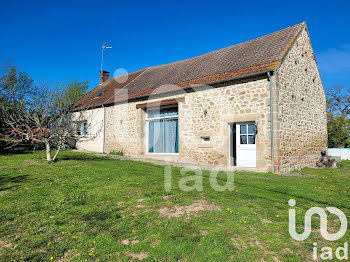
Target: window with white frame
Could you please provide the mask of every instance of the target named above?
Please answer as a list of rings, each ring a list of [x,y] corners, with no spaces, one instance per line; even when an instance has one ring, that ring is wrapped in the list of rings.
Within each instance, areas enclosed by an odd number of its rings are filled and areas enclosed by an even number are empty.
[[[255,144],[256,128],[254,123],[250,123],[246,124],[240,124],[240,144]]]
[[[178,153],[178,107],[166,107],[168,108],[153,109],[149,109],[147,118],[148,126],[148,153]]]
[[[79,121],[81,122],[76,122],[76,135],[80,136],[84,136],[87,135],[87,121]]]

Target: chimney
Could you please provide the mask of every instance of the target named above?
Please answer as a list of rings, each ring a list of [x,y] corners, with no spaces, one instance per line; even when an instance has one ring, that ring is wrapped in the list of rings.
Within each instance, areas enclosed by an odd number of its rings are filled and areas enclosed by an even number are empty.
[[[106,71],[100,71],[100,84],[101,84],[107,80],[109,79],[110,72]]]

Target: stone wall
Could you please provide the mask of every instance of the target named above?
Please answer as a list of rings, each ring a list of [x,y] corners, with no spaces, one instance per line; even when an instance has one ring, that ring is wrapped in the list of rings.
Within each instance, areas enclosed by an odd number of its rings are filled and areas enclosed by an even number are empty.
[[[269,98],[269,83],[266,78],[252,79],[248,82],[238,83],[216,88],[210,88],[190,93],[184,93],[173,97],[186,97],[184,102],[179,102],[179,155],[173,155],[147,154],[147,137],[146,112],[142,109],[136,109],[137,102],[121,104],[106,108],[106,138],[105,151],[109,152],[113,150],[122,151],[126,156],[150,158],[177,162],[221,166],[227,166],[229,159],[229,125],[236,122],[255,121],[258,126],[258,134],[256,139],[257,147],[257,171],[269,171],[271,162],[270,147]],[[202,136],[210,136],[210,144],[202,144],[201,140]],[[152,99],[147,102],[156,101],[160,99]]]
[[[219,166],[227,166],[229,155],[229,124],[240,122],[255,121],[258,126],[258,133],[256,138],[257,150],[257,171],[268,171],[270,166],[270,137],[269,132],[270,128],[268,120],[269,116],[269,85],[267,79],[261,79],[246,83],[231,85],[189,94],[186,98],[186,103],[181,106],[183,116],[182,141],[181,150],[183,151],[181,156],[184,162],[189,162]],[[201,137],[210,136],[210,145],[201,144]],[[207,112],[206,116],[203,111]]]
[[[105,151],[109,152],[113,150],[117,151],[121,151],[127,156],[138,156],[141,154],[143,146],[143,140],[142,142],[143,132],[142,123],[141,119],[139,115],[144,115],[141,111],[136,109],[136,103],[125,103],[106,108],[106,130]]]
[[[278,116],[278,147],[275,151],[277,156],[275,164],[278,164],[278,171],[283,173],[302,168],[306,166],[315,167],[316,161],[320,156],[320,152],[327,149],[327,131],[326,108],[326,100],[323,87],[306,26],[296,39],[277,71],[276,80],[277,78]]]

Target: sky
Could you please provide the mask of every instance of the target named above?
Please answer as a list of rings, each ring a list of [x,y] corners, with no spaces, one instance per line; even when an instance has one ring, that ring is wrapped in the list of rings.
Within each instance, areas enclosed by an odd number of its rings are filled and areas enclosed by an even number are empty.
[[[111,72],[111,76],[118,75],[125,70],[131,72],[147,67],[176,61],[199,55],[242,42],[306,21],[323,83],[325,88],[337,85],[350,86],[350,11],[350,1],[321,1],[294,0],[290,1],[217,1],[181,1],[126,1],[73,1],[27,1],[8,1],[0,0],[0,60],[10,60],[21,71],[27,72],[37,83],[41,81],[50,82],[72,80],[89,80],[90,89],[98,85],[101,60],[101,46],[105,42],[113,48],[107,50],[104,57],[104,69]]]

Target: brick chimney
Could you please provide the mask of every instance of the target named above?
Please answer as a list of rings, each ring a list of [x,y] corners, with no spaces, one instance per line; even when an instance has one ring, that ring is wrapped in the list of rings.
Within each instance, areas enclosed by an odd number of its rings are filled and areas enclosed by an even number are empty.
[[[110,72],[106,71],[100,71],[100,84],[101,84],[107,80],[109,79]]]

